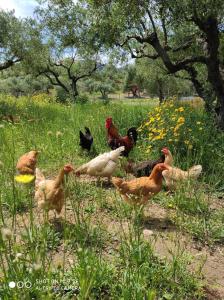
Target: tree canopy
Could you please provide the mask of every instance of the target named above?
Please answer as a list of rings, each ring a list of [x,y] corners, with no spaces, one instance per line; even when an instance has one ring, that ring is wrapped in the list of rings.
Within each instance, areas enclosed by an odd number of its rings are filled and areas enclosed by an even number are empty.
[[[134,0],[123,1],[119,0],[81,0],[77,1],[69,0],[41,0],[34,19],[17,19],[12,12],[6,12],[0,11],[0,40],[1,46],[0,69],[4,69],[21,61],[27,73],[45,76],[52,85],[58,85],[74,98],[78,95],[77,86],[77,81],[92,75],[104,59],[111,53],[121,61],[129,54],[135,61],[138,79],[141,80],[149,75],[151,84],[142,83],[144,87],[154,89],[161,99],[170,91],[178,92],[177,84],[187,91],[193,86],[196,93],[204,100],[207,111],[217,113],[220,126],[224,129],[224,8],[224,2],[220,0],[185,0],[181,1],[169,0],[138,1]],[[104,82],[105,87],[109,91],[109,84]]]

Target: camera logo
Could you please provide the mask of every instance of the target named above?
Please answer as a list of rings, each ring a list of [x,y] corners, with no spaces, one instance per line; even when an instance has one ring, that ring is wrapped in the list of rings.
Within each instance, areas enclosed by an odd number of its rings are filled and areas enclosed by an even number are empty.
[[[32,285],[30,281],[18,281],[17,283],[13,281],[10,281],[12,282],[8,282],[10,283],[8,284],[10,288],[14,288],[16,287],[20,289],[25,288],[29,289],[30,287],[31,289]]]

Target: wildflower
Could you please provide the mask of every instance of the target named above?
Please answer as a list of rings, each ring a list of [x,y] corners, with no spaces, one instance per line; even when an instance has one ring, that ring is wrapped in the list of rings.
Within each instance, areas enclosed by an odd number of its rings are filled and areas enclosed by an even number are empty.
[[[16,259],[17,257],[18,259],[22,257],[22,253],[17,253],[16,255]]]
[[[189,150],[193,149],[193,145],[189,144],[188,147]]]
[[[64,134],[62,132],[58,131],[57,130],[56,135],[57,138],[62,136]]]
[[[168,142],[172,142],[174,140],[170,139],[169,138]]]
[[[197,121],[196,124],[199,125],[202,123],[199,121]]]
[[[175,112],[183,112],[184,110],[184,108],[182,107],[175,109]]]
[[[28,175],[19,175],[15,176],[15,180],[19,183],[23,183],[25,184],[29,183],[33,181],[35,177],[32,175],[26,174]]]
[[[150,153],[151,151],[151,149],[147,149],[146,152],[146,153]]]
[[[199,129],[200,131],[204,129],[202,128],[201,126]]]
[[[169,203],[168,206],[169,208],[173,208],[174,207],[172,203]]]
[[[155,118],[154,117],[150,117],[149,124],[153,123],[155,120]]]
[[[41,264],[35,263],[32,265],[34,271],[39,271],[41,268]]]
[[[16,262],[23,256],[22,253],[16,253],[15,258],[13,261]]]
[[[179,123],[184,123],[185,122],[185,118],[183,117],[179,117],[177,121]]]
[[[190,142],[187,140],[186,140],[183,142],[187,145],[189,145]]]
[[[2,238],[3,240],[7,240],[11,239],[12,235],[12,231],[8,228],[5,227],[1,229]]]

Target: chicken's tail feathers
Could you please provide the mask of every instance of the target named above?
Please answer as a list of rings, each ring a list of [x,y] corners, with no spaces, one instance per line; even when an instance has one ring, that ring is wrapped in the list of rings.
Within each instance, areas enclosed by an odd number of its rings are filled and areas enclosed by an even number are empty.
[[[196,178],[194,179],[198,178],[202,171],[202,166],[200,165],[194,165],[196,166],[192,166],[188,171],[190,179],[191,178]]]
[[[35,181],[35,186],[38,186],[41,181],[45,180],[45,176],[43,174],[38,167],[37,169],[36,167],[35,174],[35,178],[36,176]]]
[[[133,139],[134,143],[138,142],[137,141],[138,136],[137,129],[134,127],[132,127],[128,129],[127,136],[132,139]]]
[[[84,138],[84,135],[82,131],[80,129],[79,133],[80,139]]]
[[[119,188],[122,184],[123,183],[123,179],[121,178],[116,177],[112,177],[112,180],[111,180],[114,185],[114,186]]]
[[[91,134],[90,129],[87,127],[85,127],[85,130],[86,134],[92,135]]]

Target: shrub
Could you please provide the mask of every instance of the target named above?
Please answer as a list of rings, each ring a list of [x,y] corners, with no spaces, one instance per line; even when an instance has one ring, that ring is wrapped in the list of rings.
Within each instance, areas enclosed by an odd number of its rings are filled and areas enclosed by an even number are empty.
[[[75,99],[76,104],[77,103],[84,104],[90,101],[89,100],[89,99],[87,95],[85,94],[81,95],[78,95]]]
[[[219,132],[212,118],[206,114],[203,108],[194,106],[172,99],[156,107],[148,113],[148,117],[139,128],[139,131],[142,137],[143,142],[141,148],[146,153],[156,153],[158,157],[158,150],[166,146],[168,147],[174,155],[177,165],[183,168],[186,168],[193,164],[201,163],[203,167],[203,170],[211,177],[218,182],[216,176],[222,172],[222,168],[220,168],[222,161],[218,158],[221,157],[220,149],[222,149],[223,141],[223,134]],[[206,175],[206,181],[208,179]]]

